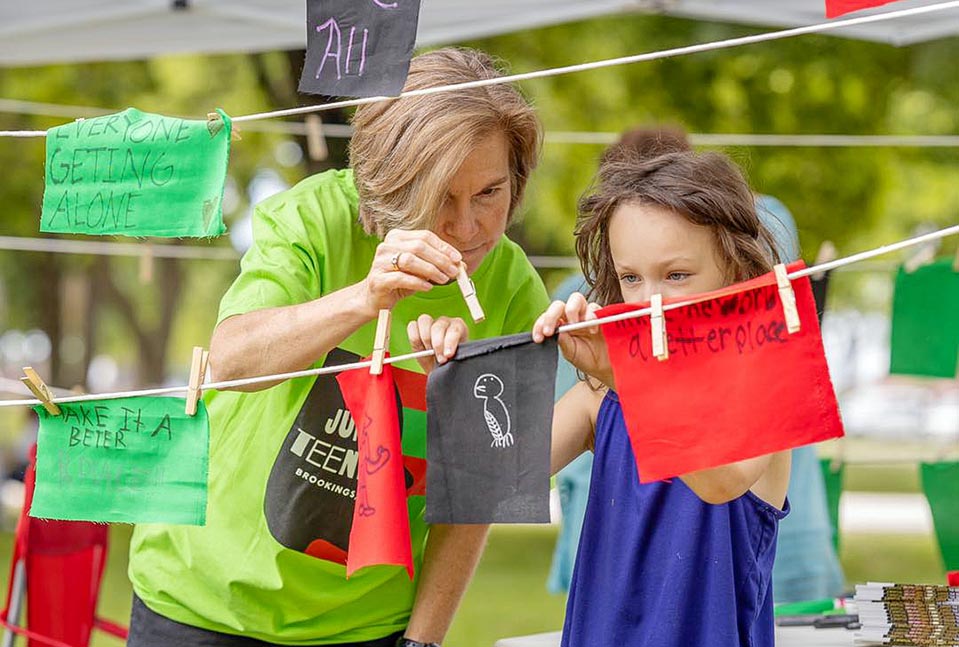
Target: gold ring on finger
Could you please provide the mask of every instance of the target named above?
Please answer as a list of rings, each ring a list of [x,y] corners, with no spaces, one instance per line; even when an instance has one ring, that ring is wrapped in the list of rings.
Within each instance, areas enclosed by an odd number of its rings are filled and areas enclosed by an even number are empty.
[[[394,271],[400,271],[399,262],[402,252],[398,252],[391,257],[390,261]]]

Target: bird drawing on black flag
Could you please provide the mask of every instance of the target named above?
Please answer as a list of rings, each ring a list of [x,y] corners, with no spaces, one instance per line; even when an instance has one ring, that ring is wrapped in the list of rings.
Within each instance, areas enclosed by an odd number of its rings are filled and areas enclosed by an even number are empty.
[[[474,397],[483,401],[483,411],[486,424],[493,438],[490,446],[503,448],[511,446],[514,441],[511,431],[510,419],[506,405],[500,398],[504,391],[504,385],[501,379],[493,374],[487,373],[478,377],[474,386]]]

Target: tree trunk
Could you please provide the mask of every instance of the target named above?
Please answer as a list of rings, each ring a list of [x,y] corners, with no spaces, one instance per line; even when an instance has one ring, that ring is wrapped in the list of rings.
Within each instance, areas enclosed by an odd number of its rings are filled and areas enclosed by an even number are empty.
[[[294,107],[301,104],[322,104],[337,100],[334,97],[298,94],[297,89],[305,56],[304,50],[291,50],[284,52],[287,64],[288,73],[283,79],[269,74],[266,63],[265,54],[252,54],[251,58],[260,86],[272,105],[274,109]],[[334,168],[345,168],[348,163],[348,138],[327,138],[328,157],[324,160],[312,160],[307,153],[308,148],[306,135],[294,135],[294,139],[304,152],[304,166],[307,176]],[[343,108],[315,113],[327,124],[349,124],[348,114]]]
[[[157,270],[153,283],[159,302],[160,317],[152,326],[144,320],[137,311],[135,301],[125,294],[114,280],[109,257],[98,257],[97,262],[97,282],[104,299],[115,307],[127,325],[138,346],[137,386],[152,386],[162,383],[165,377],[166,353],[183,281],[182,271],[176,259],[156,259]]]
[[[41,292],[36,295],[36,303],[38,318],[38,328],[48,334],[51,350],[49,361],[49,383],[56,385],[63,384],[62,365],[59,355],[60,343],[62,332],[61,321],[62,301],[60,297],[60,287],[63,274],[62,267],[62,257],[56,254],[45,252],[33,257],[37,259],[33,272],[38,279],[37,284],[40,288]]]

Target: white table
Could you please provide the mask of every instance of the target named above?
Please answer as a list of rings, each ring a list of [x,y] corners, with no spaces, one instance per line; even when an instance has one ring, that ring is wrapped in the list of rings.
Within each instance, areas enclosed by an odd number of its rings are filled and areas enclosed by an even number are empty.
[[[777,627],[776,634],[776,647],[853,647],[855,632],[841,628],[817,629],[810,627]],[[501,639],[495,643],[494,647],[559,647],[561,632],[551,632],[526,636]]]

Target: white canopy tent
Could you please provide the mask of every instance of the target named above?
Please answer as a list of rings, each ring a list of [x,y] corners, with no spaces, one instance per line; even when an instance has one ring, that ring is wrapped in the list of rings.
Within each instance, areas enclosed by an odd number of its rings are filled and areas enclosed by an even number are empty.
[[[162,54],[196,52],[221,53],[304,48],[306,29],[304,0],[74,0],[8,0],[0,3],[0,66],[27,66],[54,63],[147,58]],[[418,39],[419,46],[446,43],[620,12],[660,13],[712,21],[735,22],[775,27],[808,25],[825,21],[823,0],[422,0]],[[959,30],[959,9],[856,27],[831,33],[901,45],[955,35]],[[901,0],[871,13],[935,4],[937,0]],[[642,52],[642,43],[629,49]]]

